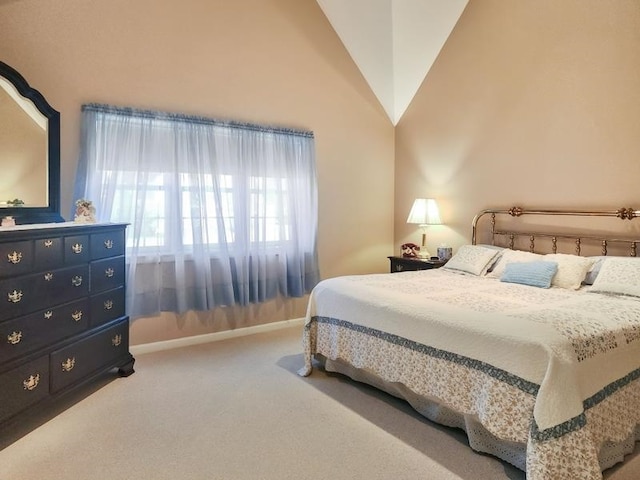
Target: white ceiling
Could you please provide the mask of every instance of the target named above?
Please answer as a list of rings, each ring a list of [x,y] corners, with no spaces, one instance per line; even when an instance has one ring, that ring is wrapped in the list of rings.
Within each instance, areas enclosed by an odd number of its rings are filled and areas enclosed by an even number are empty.
[[[423,81],[467,4],[469,0],[316,0],[395,126],[398,123]]]

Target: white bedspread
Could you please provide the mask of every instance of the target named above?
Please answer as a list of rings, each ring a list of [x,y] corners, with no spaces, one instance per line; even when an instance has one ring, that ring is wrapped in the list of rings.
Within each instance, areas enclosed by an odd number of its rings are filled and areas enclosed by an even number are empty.
[[[305,332],[305,367],[300,374],[310,374],[312,354],[319,353],[329,358],[346,360],[357,367],[374,371],[387,381],[401,382],[418,393],[434,398],[457,409],[477,416],[487,429],[499,438],[526,443],[559,440],[574,444],[576,433],[585,430],[589,411],[600,412],[608,399],[636,382],[640,373],[640,300],[628,297],[611,297],[582,290],[546,289],[503,283],[498,280],[457,274],[438,269],[417,272],[339,277],[323,281],[313,290],[309,302]],[[591,471],[597,466],[597,452],[602,441],[630,433],[638,422],[638,413],[625,412],[626,418],[616,419],[616,427],[605,432],[581,432],[593,442],[584,455],[594,457],[584,462]],[[556,471],[553,466],[526,465],[531,480]],[[540,464],[551,461],[558,452],[545,454],[533,451],[527,456]],[[599,478],[599,469],[589,477]]]

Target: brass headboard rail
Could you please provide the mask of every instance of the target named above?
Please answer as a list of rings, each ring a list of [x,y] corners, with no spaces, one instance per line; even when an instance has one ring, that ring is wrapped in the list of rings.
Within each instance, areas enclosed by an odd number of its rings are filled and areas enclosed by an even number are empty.
[[[621,208],[617,210],[590,211],[586,210],[527,210],[520,207],[513,207],[509,209],[489,209],[479,212],[472,221],[472,244],[477,244],[477,230],[479,220],[485,215],[491,215],[491,233],[492,243],[495,243],[496,236],[504,236],[509,239],[508,247],[513,249],[516,237],[529,237],[529,251],[534,252],[536,237],[551,238],[553,254],[557,252],[557,239],[564,239],[575,240],[575,251],[578,256],[581,252],[582,240],[600,242],[602,255],[607,255],[608,246],[613,243],[629,245],[629,255],[635,257],[637,252],[637,246],[640,242],[640,238],[621,238],[605,235],[586,235],[567,233],[558,233],[500,230],[496,228],[496,215],[508,215],[512,217],[519,217],[525,215],[554,216],[589,217],[615,217],[624,220],[631,220],[640,216],[640,210],[629,208]]]

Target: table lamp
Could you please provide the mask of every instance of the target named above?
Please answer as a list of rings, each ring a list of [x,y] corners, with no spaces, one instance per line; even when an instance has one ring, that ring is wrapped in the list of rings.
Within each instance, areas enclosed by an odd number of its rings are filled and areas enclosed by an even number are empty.
[[[429,225],[438,225],[442,224],[437,204],[434,199],[417,198],[414,202],[406,222],[412,224],[417,224],[423,229],[422,237],[422,241],[419,254],[421,258],[428,258],[431,256],[426,247],[426,230]]]

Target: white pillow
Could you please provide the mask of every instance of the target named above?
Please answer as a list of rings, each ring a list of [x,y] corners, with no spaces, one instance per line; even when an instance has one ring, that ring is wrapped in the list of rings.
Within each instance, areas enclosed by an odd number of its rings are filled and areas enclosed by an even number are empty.
[[[441,268],[454,271],[458,271],[480,276],[485,274],[487,270],[492,263],[493,259],[500,253],[498,250],[475,245],[464,245],[457,250],[456,254]]]
[[[583,284],[588,285],[592,285],[596,278],[604,261],[605,260],[612,257],[602,256],[595,256],[593,257],[589,257],[594,259],[594,263],[593,265],[583,280]]]
[[[548,254],[543,257],[544,261],[554,262],[558,264],[558,270],[552,281],[551,285],[562,288],[575,290],[579,289],[588,272],[596,261],[596,259],[591,257],[582,257],[577,255],[563,254]]]
[[[591,292],[620,294],[640,297],[640,261],[636,258],[623,258],[618,257],[605,259],[602,263],[600,270],[590,290]]]
[[[501,278],[505,270],[506,264],[514,262],[528,262],[540,260],[542,259],[543,255],[517,250],[506,249],[501,252],[501,256],[494,266],[491,272],[487,274],[487,277],[496,278]]]
[[[498,250],[499,254],[495,256],[491,262],[490,263],[487,269],[487,273],[491,272],[493,268],[496,264],[501,256],[501,252],[505,250],[505,247],[488,244],[475,244],[479,246],[480,246],[494,250]]]

